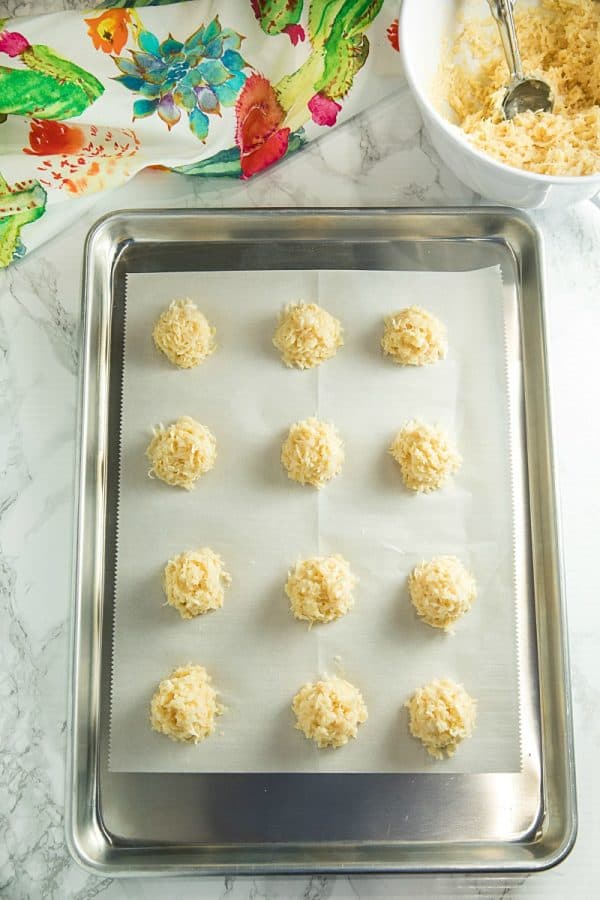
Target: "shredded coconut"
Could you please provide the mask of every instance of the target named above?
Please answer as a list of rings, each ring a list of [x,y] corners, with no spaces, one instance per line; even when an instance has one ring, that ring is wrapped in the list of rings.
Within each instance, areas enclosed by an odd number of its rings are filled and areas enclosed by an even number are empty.
[[[352,572],[349,564],[340,554],[327,557],[316,557],[300,561],[289,573],[285,590],[290,601],[291,611],[296,618],[311,623],[327,623],[339,618],[347,613],[353,605],[352,593],[357,581],[356,577]]]
[[[433,363],[445,358],[447,351],[446,328],[440,320],[425,310],[417,306],[410,306],[386,318],[381,345],[384,353],[392,358],[394,362],[403,365],[419,366]]]
[[[455,473],[460,467],[462,460],[452,445],[444,431],[440,427],[427,425],[419,421],[411,421],[397,434],[390,448],[390,453],[399,465],[405,485],[409,489],[420,492],[429,492],[440,488],[451,474]]]
[[[415,567],[408,578],[408,589],[411,601],[417,613],[428,625],[448,631],[451,625],[467,613],[477,597],[477,586],[472,575],[455,556],[440,556]]]
[[[297,719],[296,728],[302,731],[307,739],[312,739],[320,749],[329,747],[336,748],[346,745],[351,738],[357,738],[358,726],[366,721],[368,716],[366,705],[360,692],[354,685],[336,676],[318,682],[305,684],[293,699],[292,707]]]
[[[409,711],[409,725],[410,733],[421,741],[429,754],[438,759],[453,755],[461,741],[471,736],[476,723],[476,702],[465,690],[463,686],[446,679],[433,681],[421,688],[417,689],[409,701],[405,704]]]
[[[161,681],[152,699],[150,711],[151,725],[154,730],[169,737],[173,740],[192,743],[198,743],[214,733],[216,717],[222,714],[224,709],[217,699],[217,694],[211,683],[211,679],[204,666],[188,664],[173,671],[165,680]]]
[[[328,312],[316,304],[297,303],[288,305],[281,315],[272,343],[280,351],[282,361],[289,367],[296,367],[302,369],[315,367],[335,355],[338,348],[343,345],[342,328],[340,322]]]
[[[191,300],[186,298],[172,301],[168,308],[164,311],[154,325],[153,337],[156,347],[163,352],[170,362],[181,368],[192,368],[205,361],[216,348],[215,336],[216,330],[210,326],[206,318]]]
[[[411,601],[418,615],[430,626],[448,630],[452,624],[469,611],[476,598],[477,592],[475,579],[458,558],[452,556],[441,556],[418,565],[410,575],[408,584]]]
[[[342,439],[334,426],[311,417],[291,426],[288,436],[282,446],[281,461],[290,478],[304,485],[308,484],[320,488],[341,472],[345,457]]]
[[[445,96],[461,127],[475,146],[508,165],[547,175],[562,176],[588,175],[600,172],[600,3],[590,0],[543,0],[538,7],[518,7],[515,13],[524,71],[547,81],[553,90],[554,107],[552,112],[525,112],[508,121],[504,119],[501,106],[508,81],[508,73],[497,30],[492,20],[469,20],[461,28],[448,59],[442,61],[439,77],[441,82],[438,92]]]
[[[214,467],[217,455],[216,440],[208,428],[185,415],[167,428],[160,426],[154,431],[154,436],[145,453],[151,462],[150,474],[158,477],[169,485],[180,486],[188,490],[192,489],[196,480]]]
[[[224,590],[231,582],[231,576],[225,571],[221,557],[209,548],[204,547],[198,550],[185,552],[170,560],[164,570],[163,582],[167,603],[179,611],[182,618],[188,619],[222,607],[224,600]]]

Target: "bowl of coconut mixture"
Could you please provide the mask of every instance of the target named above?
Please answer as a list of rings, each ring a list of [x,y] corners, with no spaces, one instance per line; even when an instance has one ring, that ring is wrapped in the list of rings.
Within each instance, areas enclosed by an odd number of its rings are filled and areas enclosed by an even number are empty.
[[[525,112],[508,121],[503,116],[501,104],[509,77],[497,29],[486,0],[404,0],[400,18],[400,43],[406,75],[435,149],[462,182],[492,201],[525,208],[565,207],[596,196],[600,191],[600,2],[585,0],[521,0],[515,6],[515,17],[525,74],[541,77],[551,85],[554,97],[553,112]]]

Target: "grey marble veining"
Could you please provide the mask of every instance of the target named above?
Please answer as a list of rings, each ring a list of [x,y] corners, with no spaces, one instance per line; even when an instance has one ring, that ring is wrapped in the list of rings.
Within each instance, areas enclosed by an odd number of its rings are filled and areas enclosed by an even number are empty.
[[[83,0],[3,0],[0,3],[0,18],[19,16],[38,15],[36,14],[56,12],[69,9],[80,9],[84,10],[92,8],[97,4],[91,0],[88,3]]]
[[[594,777],[600,735],[597,636],[600,631],[600,577],[596,566],[600,443],[600,428],[597,415],[600,362],[597,346],[600,329],[600,211],[590,203],[565,213],[536,214],[547,248],[548,314],[559,466],[562,487],[566,569],[570,622],[581,823],[579,840],[571,857],[555,871],[532,878],[306,878],[112,881],[88,875],[72,863],[64,846],[63,825],[68,636],[70,596],[76,382],[79,347],[79,286],[83,238],[93,219],[111,208],[131,206],[358,206],[472,203],[473,197],[442,164],[428,142],[407,88],[400,83],[398,94],[278,167],[246,184],[179,177],[153,172],[139,176],[119,193],[103,199],[51,243],[0,276],[0,896],[9,900],[90,900],[157,900],[197,898],[239,900],[344,900],[375,898],[500,897],[591,900],[596,893],[600,784]],[[88,5],[77,0],[0,0],[0,16]]]

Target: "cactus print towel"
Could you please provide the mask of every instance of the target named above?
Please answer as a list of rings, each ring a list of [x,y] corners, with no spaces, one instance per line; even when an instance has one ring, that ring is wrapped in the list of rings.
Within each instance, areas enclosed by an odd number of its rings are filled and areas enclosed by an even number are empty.
[[[0,269],[64,226],[66,203],[82,203],[85,196],[123,183],[144,167],[159,165],[187,175],[251,177],[299,150],[305,144],[393,91],[398,84],[397,0],[232,0],[226,3],[198,0],[176,3],[113,1],[109,8],[0,21]]]

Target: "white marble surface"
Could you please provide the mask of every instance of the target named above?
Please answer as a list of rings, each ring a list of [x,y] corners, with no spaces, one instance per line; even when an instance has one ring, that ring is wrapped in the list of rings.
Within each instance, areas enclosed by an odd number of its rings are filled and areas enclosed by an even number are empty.
[[[600,576],[597,561],[600,436],[598,409],[600,309],[600,211],[590,204],[563,213],[534,215],[546,238],[551,369],[561,485],[574,696],[580,815],[580,835],[571,857],[554,871],[529,878],[361,878],[161,880],[105,880],[87,875],[70,860],[64,844],[62,816],[64,793],[68,628],[72,530],[75,397],[79,347],[79,285],[83,238],[92,221],[104,211],[127,206],[252,206],[465,204],[475,199],[444,167],[429,146],[408,93],[400,84],[397,96],[250,184],[185,179],[154,172],[140,177],[123,190],[108,197],[61,236],[0,277],[0,785],[0,896],[9,900],[87,898],[101,896],[107,900],[181,898],[348,900],[352,898],[441,897],[589,898],[596,897],[597,847],[600,836],[600,780],[595,778],[600,734],[597,716],[600,706],[598,638],[600,631]],[[0,0],[0,14],[60,8],[62,0]]]

